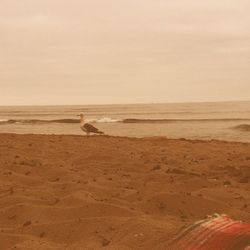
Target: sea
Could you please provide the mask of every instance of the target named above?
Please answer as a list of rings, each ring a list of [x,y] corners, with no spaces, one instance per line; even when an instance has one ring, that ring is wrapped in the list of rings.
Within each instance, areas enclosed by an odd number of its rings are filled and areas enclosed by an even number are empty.
[[[102,105],[46,106],[0,106],[0,133],[37,134],[59,134],[84,135],[79,126],[79,119],[78,114],[83,113],[87,121],[100,129],[107,135],[115,136],[138,137],[165,137],[174,139],[179,138],[206,140],[216,139],[220,140],[246,142],[250,142],[250,102],[213,102],[209,103],[178,103],[156,104]]]

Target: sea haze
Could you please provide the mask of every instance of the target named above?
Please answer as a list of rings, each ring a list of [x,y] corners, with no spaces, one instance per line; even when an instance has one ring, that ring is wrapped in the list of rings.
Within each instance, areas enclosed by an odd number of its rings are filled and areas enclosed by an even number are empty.
[[[158,136],[165,136],[169,138],[210,139],[250,142],[250,102],[221,102],[219,103],[189,103],[167,104],[141,104],[119,105],[90,105],[68,106],[5,106],[0,107],[0,133],[23,133],[54,134],[83,134],[79,127],[77,114],[84,113],[87,121],[93,123],[107,134],[117,136],[145,137]]]

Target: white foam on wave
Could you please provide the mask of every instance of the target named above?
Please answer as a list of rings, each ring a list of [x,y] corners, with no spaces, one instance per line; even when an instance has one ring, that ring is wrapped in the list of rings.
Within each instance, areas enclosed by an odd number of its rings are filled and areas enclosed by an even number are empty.
[[[120,119],[115,119],[107,117],[101,117],[103,118],[95,119],[87,119],[87,122],[98,123],[113,123],[119,122],[123,121]]]

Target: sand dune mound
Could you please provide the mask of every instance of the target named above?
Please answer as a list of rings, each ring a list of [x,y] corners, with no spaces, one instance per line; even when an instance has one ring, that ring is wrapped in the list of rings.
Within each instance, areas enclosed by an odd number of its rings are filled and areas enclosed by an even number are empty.
[[[197,219],[202,218],[214,211],[215,206],[218,213],[229,211],[228,210],[228,206],[218,201],[214,201],[201,197],[183,193],[184,194],[174,194],[174,195],[166,193],[167,194],[158,194],[154,196],[148,200],[143,204],[142,209],[146,213],[152,215],[158,215],[163,216],[170,215],[185,219],[190,218]]]

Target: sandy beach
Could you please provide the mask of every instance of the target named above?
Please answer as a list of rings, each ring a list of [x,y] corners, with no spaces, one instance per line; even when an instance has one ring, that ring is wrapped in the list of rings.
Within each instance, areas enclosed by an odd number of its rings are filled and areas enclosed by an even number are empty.
[[[73,135],[30,135],[0,134],[0,235],[1,249],[35,249],[39,250],[58,249],[109,249],[113,250],[150,249],[167,249],[168,243],[181,229],[206,216],[216,213],[226,214],[237,220],[242,220],[250,223],[250,144],[234,142],[185,140],[186,139],[173,140],[162,138],[143,138],[139,139],[120,137],[98,136],[89,137]]]

